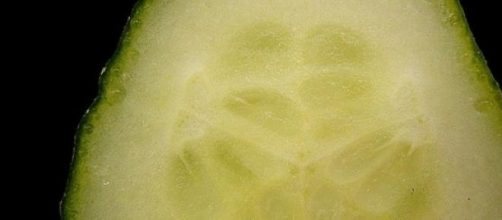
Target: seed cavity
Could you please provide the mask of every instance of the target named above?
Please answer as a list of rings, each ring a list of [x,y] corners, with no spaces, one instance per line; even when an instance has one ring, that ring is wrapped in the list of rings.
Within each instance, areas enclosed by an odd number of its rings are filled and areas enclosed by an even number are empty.
[[[325,175],[329,176],[336,184],[347,184],[358,180],[365,177],[379,168],[382,164],[391,159],[392,154],[399,149],[399,145],[392,144],[391,140],[394,136],[392,132],[384,130],[382,130],[362,137],[348,145],[342,152],[334,156],[329,167],[330,172]]]
[[[278,23],[272,22],[264,22],[251,25],[241,30],[237,35],[232,43],[233,48],[237,48],[239,50],[244,50],[248,52],[267,52],[267,53],[284,51],[290,46],[292,39],[289,29],[285,26]]]
[[[336,25],[320,25],[307,33],[304,45],[304,59],[306,63],[311,64],[323,65],[358,64],[364,64],[368,59],[368,52],[369,52],[364,40],[354,31],[347,28]]]
[[[219,201],[215,198],[217,198],[212,181],[205,173],[205,167],[202,158],[194,147],[198,147],[192,143],[186,143],[185,146],[181,152],[172,155],[169,159],[169,163],[167,166],[167,196],[175,209],[183,219],[197,219],[206,218],[214,214],[215,207],[218,207]]]
[[[223,100],[223,105],[225,109],[251,122],[268,129],[281,135],[292,135],[299,132],[301,123],[301,115],[296,108],[294,103],[288,98],[275,91],[258,88],[253,89],[248,89],[232,93]]]
[[[343,108],[348,104],[357,101],[358,98],[365,96],[368,92],[372,90],[372,84],[361,74],[337,72],[333,72],[331,73],[325,73],[312,76],[303,82],[300,87],[300,93],[303,101],[317,108],[322,108],[337,109]]]
[[[213,143],[214,151],[214,158],[216,162],[220,165],[220,167],[228,171],[235,179],[240,181],[243,180],[248,180],[255,177],[254,173],[244,164],[240,157],[242,155],[237,155],[233,148],[244,148],[249,147],[242,143],[231,142],[227,140],[217,140]]]
[[[278,70],[287,68],[290,64],[291,58],[287,52],[292,44],[292,36],[287,26],[274,22],[263,22],[252,24],[242,29],[236,31],[237,33],[234,38],[230,39],[229,43],[226,45],[227,49],[222,54],[217,64],[217,69],[218,77],[225,78],[239,76],[265,76],[276,75],[280,73]]]

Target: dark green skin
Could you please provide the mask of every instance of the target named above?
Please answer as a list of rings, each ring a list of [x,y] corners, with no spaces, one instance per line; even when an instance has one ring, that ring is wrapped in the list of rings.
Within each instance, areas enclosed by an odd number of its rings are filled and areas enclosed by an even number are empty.
[[[88,109],[78,124],[77,131],[74,138],[74,144],[73,155],[64,194],[60,203],[60,215],[62,219],[71,219],[72,217],[73,210],[71,210],[71,195],[75,187],[71,187],[76,184],[77,168],[85,153],[85,149],[80,147],[86,134],[91,130],[93,126],[91,122],[93,117],[96,117],[98,110],[101,105],[111,104],[110,100],[114,98],[107,93],[107,89],[113,82],[114,74],[113,67],[120,65],[119,62],[120,58],[128,56],[128,49],[135,34],[135,32],[141,25],[138,18],[142,17],[142,9],[149,5],[152,0],[138,0],[133,7],[131,14],[123,30],[115,51],[105,65],[106,70],[100,75],[98,83],[98,92],[97,96],[93,101]]]

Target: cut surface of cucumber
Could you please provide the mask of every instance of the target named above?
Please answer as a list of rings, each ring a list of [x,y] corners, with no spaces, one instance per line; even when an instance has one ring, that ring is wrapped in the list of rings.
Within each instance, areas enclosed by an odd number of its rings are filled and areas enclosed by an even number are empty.
[[[115,56],[103,70],[100,94],[80,125],[71,176],[62,207],[64,219],[278,219],[502,219],[502,95],[472,37],[461,8],[456,0],[275,0],[144,0],[136,6]]]

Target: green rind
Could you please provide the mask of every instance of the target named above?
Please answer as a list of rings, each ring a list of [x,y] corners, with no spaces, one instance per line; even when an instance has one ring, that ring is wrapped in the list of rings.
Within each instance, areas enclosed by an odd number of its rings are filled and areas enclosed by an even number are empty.
[[[474,84],[479,86],[479,91],[486,91],[486,95],[490,97],[493,101],[498,109],[498,115],[494,115],[494,125],[502,130],[502,91],[499,84],[494,77],[489,67],[488,63],[475,39],[470,27],[464,10],[461,5],[460,0],[451,0],[447,2],[447,8],[453,11],[453,13],[458,21],[454,21],[457,25],[456,29],[460,34],[461,36],[465,36],[464,40],[468,41],[467,45],[469,45],[471,53],[469,55],[467,62],[471,63],[473,70],[477,70],[477,75],[472,75],[472,80],[480,81],[480,84]]]
[[[141,27],[141,20],[144,15],[146,10],[153,0],[139,0],[133,7],[131,11],[131,16],[129,17],[121,35],[115,50],[111,57],[107,62],[99,78],[98,87],[98,93],[88,109],[83,116],[78,125],[75,137],[75,144],[66,187],[63,197],[60,203],[60,214],[62,219],[71,219],[74,212],[73,208],[75,205],[74,203],[78,200],[77,187],[85,176],[80,173],[84,172],[81,162],[85,159],[86,154],[86,150],[83,146],[87,135],[93,130],[93,121],[97,119],[99,111],[102,111],[106,104],[113,104],[113,96],[106,93],[113,87],[114,79],[118,78],[119,71],[113,71],[117,68],[123,69],[119,66],[124,64],[119,61],[125,57],[133,55],[129,53],[132,41],[134,40],[138,31]]]

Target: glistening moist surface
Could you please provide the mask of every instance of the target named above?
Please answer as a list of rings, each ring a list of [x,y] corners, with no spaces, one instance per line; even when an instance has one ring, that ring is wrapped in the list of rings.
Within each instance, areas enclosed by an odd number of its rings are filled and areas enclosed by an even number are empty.
[[[65,217],[79,219],[415,219],[493,219],[502,215],[496,206],[502,204],[502,142],[500,91],[492,84],[488,70],[476,51],[455,1],[397,0],[373,1],[368,0],[352,1],[242,1],[152,1],[143,2],[130,22],[130,29],[115,60],[107,68],[100,98],[82,126],[72,182],[65,204]]]

